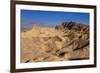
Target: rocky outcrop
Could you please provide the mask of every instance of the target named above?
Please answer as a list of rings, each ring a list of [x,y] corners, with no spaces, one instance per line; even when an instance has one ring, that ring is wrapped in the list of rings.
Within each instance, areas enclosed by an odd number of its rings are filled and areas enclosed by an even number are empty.
[[[74,30],[81,31],[85,31],[85,32],[89,30],[89,26],[85,24],[82,24],[74,22],[63,22],[62,24],[55,27],[57,29],[63,29]]]

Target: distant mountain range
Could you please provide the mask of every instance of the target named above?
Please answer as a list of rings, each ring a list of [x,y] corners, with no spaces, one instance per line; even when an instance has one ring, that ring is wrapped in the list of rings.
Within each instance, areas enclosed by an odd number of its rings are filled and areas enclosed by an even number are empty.
[[[52,25],[48,24],[38,23],[31,23],[29,24],[23,24],[22,23],[21,28],[22,33],[23,31],[27,31],[33,29],[31,28],[35,26],[44,27],[55,27],[55,26],[51,24]]]

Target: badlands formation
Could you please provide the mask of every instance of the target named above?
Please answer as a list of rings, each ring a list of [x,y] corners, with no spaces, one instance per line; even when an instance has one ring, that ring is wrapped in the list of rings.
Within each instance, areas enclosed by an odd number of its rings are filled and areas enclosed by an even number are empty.
[[[58,25],[54,27],[47,27],[37,26],[33,26],[32,29],[26,31],[22,31],[21,34],[21,61],[22,63],[35,62],[40,62],[57,61],[61,61],[76,60],[80,60],[89,59],[89,25],[82,24],[74,22],[64,22],[60,25]]]

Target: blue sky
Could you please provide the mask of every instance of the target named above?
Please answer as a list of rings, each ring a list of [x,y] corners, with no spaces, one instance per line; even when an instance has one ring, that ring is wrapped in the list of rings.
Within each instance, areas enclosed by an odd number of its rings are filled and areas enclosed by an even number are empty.
[[[85,13],[73,12],[62,12],[48,11],[43,11],[29,10],[21,10],[21,24],[25,24],[29,25],[31,23],[38,23],[50,25],[58,25],[62,23],[63,22],[67,21],[71,21],[85,24],[89,24],[89,13]]]

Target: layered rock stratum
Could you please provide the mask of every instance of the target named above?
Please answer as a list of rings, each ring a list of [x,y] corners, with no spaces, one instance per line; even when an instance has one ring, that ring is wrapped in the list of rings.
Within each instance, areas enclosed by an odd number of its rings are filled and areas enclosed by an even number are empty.
[[[64,22],[60,25],[58,25],[54,27],[47,27],[37,26],[33,26],[31,30],[27,31],[22,31],[21,34],[21,62],[25,63],[32,62],[41,62],[56,61],[60,61],[77,60],[82,60],[89,59],[89,25],[77,23],[75,22]]]

